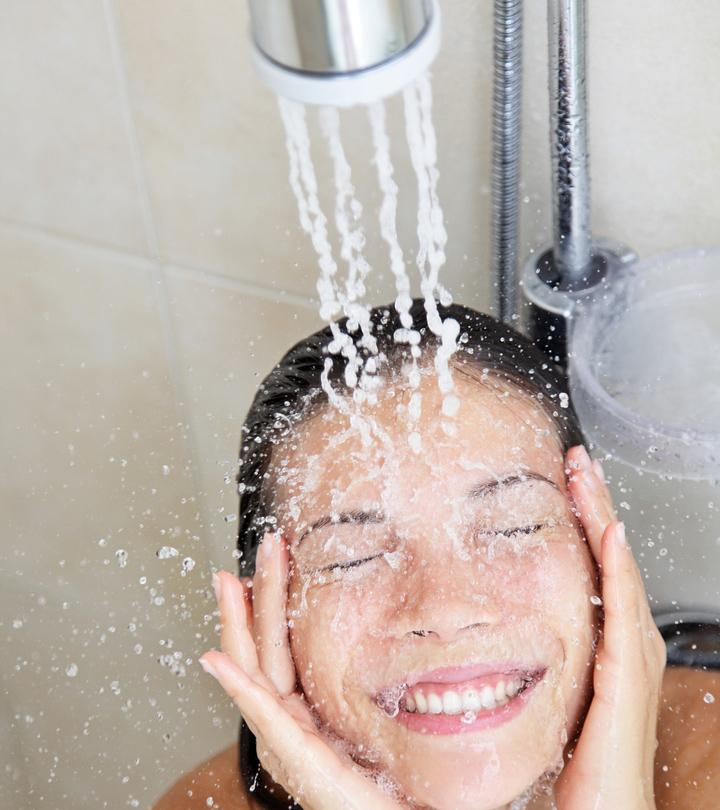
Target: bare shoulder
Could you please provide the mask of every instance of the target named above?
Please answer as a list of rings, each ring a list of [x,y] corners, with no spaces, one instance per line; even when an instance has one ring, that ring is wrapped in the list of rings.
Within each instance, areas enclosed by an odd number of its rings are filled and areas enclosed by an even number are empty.
[[[255,806],[246,796],[246,792],[240,782],[238,772],[238,745],[236,743],[214,755],[177,780],[161,797],[151,810],[207,810],[208,806],[207,800],[212,796],[213,806],[227,810],[255,810]]]
[[[655,788],[657,807],[661,810],[712,810],[717,808],[720,791],[720,671],[707,671],[685,667],[669,667],[665,670],[658,720],[658,747],[655,759]]]

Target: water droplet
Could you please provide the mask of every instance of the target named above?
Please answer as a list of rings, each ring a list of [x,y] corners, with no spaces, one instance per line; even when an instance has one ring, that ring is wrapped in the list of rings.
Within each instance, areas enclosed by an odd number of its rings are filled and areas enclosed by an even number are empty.
[[[68,677],[76,677],[78,673],[78,667],[74,662],[66,668],[65,672]]]
[[[407,687],[403,685],[396,686],[383,691],[378,699],[378,704],[383,711],[390,717],[395,717],[399,712],[399,702]]]
[[[715,698],[713,694],[709,692],[706,692],[703,697],[704,702],[707,704],[712,704],[715,700]]]
[[[164,546],[156,551],[156,556],[160,559],[169,559],[167,558],[178,556],[179,552],[175,547]]]
[[[127,563],[128,554],[126,550],[122,549],[118,549],[115,553],[116,558],[120,566],[121,567],[125,567]]]
[[[602,600],[599,596],[595,595],[591,595],[593,596],[590,596],[590,600],[594,605],[598,606],[603,605]]]

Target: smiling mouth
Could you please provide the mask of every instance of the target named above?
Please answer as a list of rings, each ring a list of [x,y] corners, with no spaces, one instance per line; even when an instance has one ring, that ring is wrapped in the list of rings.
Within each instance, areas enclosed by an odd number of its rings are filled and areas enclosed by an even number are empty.
[[[381,691],[375,697],[375,702],[388,716],[395,716],[400,712],[417,716],[426,715],[450,716],[471,714],[476,717],[504,706],[530,689],[541,680],[547,668],[516,668],[504,671],[477,675],[469,667],[436,671],[423,676],[412,683],[403,683]]]
[[[525,691],[533,682],[532,676],[519,675],[500,679],[493,683],[473,681],[458,685],[420,684],[410,688],[399,702],[399,708],[405,711],[420,714],[436,714],[455,715],[472,712],[490,711],[507,703],[513,698]]]

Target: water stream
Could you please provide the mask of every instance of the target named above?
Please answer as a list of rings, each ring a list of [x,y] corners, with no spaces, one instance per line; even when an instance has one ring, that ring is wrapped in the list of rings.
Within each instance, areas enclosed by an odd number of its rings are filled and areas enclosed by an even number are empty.
[[[372,269],[364,254],[366,235],[362,224],[363,208],[353,185],[351,166],[343,148],[340,111],[326,106],[317,111],[320,130],[332,164],[335,202],[334,221],[340,244],[340,256],[348,268],[343,280],[328,236],[328,220],[320,205],[317,177],[312,156],[306,108],[301,104],[280,97],[279,106],[286,133],[290,184],[297,202],[300,225],[312,241],[320,272],[317,283],[320,317],[330,325],[333,337],[328,353],[345,358],[344,381],[352,393],[352,405],[333,391],[328,377],[334,359],[327,357],[322,384],[331,404],[362,422],[360,411],[363,402],[375,403],[374,391],[381,386],[376,349],[369,312],[371,304],[365,302],[366,280]],[[429,76],[423,75],[403,91],[406,138],[418,190],[417,230],[418,242],[415,257],[419,288],[425,304],[430,329],[440,339],[433,361],[442,398],[443,430],[449,435],[455,435],[453,420],[460,406],[448,362],[456,350],[460,326],[454,318],[441,319],[436,300],[447,307],[453,298],[440,281],[440,272],[446,260],[445,249],[447,237],[438,190],[437,147],[432,115],[432,94]],[[374,152],[373,162],[382,199],[378,216],[379,235],[389,248],[389,266],[394,276],[396,292],[394,304],[402,325],[393,336],[394,342],[409,344],[411,360],[406,366],[407,382],[412,392],[408,409],[408,442],[415,453],[422,452],[421,434],[413,428],[422,411],[419,365],[422,356],[419,333],[414,329],[410,309],[412,302],[411,283],[397,229],[398,187],[394,177],[384,102],[379,101],[367,106],[367,116]],[[347,316],[346,332],[334,319]]]

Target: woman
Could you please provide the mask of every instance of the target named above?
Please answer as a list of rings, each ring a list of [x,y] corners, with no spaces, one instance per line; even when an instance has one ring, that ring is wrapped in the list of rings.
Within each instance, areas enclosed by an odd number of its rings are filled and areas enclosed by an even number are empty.
[[[331,330],[324,329],[291,349],[261,385],[246,420],[238,481],[241,495],[240,551],[242,580],[222,571],[214,580],[222,619],[221,650],[206,652],[200,661],[235,701],[247,725],[241,738],[241,779],[231,806],[286,807],[290,795],[306,810],[428,808],[443,810],[510,808],[577,810],[656,807],[654,788],[658,709],[665,665],[665,645],[652,619],[641,577],[614,512],[600,465],[588,457],[563,378],[526,339],[493,319],[461,306],[439,307],[440,315],[457,319],[462,337],[451,362],[460,409],[449,428],[432,363],[435,345],[420,298],[410,310],[424,350],[420,388],[422,407],[414,428],[422,438],[422,452],[414,452],[408,439],[407,345],[392,341],[400,320],[391,306],[371,310],[384,385],[358,422],[347,396],[341,408],[330,406],[322,377]],[[327,379],[336,394],[344,392],[343,365],[336,357]],[[255,750],[262,768],[254,774],[249,765]]]

